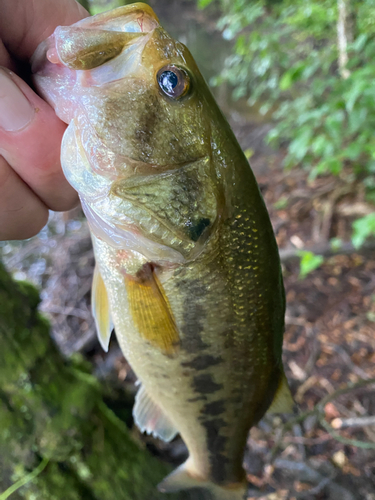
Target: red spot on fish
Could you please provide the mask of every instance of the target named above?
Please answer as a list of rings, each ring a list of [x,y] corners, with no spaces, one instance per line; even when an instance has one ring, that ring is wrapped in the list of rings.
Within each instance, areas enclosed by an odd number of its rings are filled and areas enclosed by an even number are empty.
[[[130,254],[128,251],[124,250],[121,249],[116,252],[116,262],[121,265],[124,263],[122,262],[126,260],[129,258]],[[122,269],[121,268],[121,272],[125,272],[125,273],[127,272]]]
[[[53,47],[53,48],[48,49],[47,53],[46,54],[47,59],[53,64],[61,64],[61,62],[58,56],[56,48]]]
[[[142,33],[143,31],[143,16],[142,16],[138,18],[137,17],[137,21],[140,27]]]

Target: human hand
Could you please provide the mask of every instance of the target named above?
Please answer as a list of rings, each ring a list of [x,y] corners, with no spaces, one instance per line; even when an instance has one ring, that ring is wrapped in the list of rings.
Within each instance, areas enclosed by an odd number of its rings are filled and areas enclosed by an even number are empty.
[[[24,239],[35,235],[48,221],[48,209],[59,211],[69,210],[77,204],[78,200],[77,194],[65,179],[60,164],[60,144],[66,125],[57,118],[53,109],[33,91],[26,81],[30,81],[30,70],[28,64],[33,53],[39,43],[50,35],[58,25],[69,25],[87,16],[87,11],[74,0],[0,0],[0,101],[0,240]]]

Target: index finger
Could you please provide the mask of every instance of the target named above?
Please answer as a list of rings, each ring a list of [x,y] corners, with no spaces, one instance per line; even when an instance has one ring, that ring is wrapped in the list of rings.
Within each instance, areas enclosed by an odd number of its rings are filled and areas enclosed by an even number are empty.
[[[23,60],[29,60],[39,43],[52,34],[55,28],[60,25],[70,25],[89,15],[87,11],[79,4],[74,0],[60,0],[56,1],[46,0],[0,0],[0,36],[5,46],[10,53],[18,59]]]

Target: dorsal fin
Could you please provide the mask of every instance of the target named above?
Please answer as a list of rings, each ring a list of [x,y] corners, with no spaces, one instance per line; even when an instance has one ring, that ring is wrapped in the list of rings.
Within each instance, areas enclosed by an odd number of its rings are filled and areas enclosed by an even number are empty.
[[[284,373],[282,373],[281,379],[277,390],[273,400],[267,412],[268,413],[293,413],[293,409],[295,404],[289,388],[287,379]]]

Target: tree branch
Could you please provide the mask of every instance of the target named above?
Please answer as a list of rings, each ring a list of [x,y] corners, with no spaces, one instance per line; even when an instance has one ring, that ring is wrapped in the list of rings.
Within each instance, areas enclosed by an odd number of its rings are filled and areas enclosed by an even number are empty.
[[[338,62],[340,74],[343,79],[347,79],[350,75],[350,72],[347,68],[348,59],[347,48],[347,0],[338,0],[338,10],[337,33],[338,49],[339,55]]]
[[[312,246],[313,247],[299,248],[292,247],[281,249],[279,251],[280,259],[282,263],[288,262],[288,261],[300,259],[299,253],[301,250],[313,253],[317,255],[322,255],[325,257],[329,257],[335,255],[349,255],[355,253],[363,253],[367,251],[375,250],[375,241],[372,240],[364,243],[360,248],[355,248],[351,242],[343,242],[339,248],[332,247],[331,242],[325,242]]]

